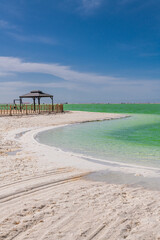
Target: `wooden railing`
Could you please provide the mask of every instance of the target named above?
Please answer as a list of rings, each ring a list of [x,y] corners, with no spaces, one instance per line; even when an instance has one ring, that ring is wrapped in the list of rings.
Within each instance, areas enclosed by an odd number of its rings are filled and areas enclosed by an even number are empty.
[[[50,113],[59,113],[63,112],[63,104],[56,104],[52,106],[53,105],[45,104],[39,105],[35,105],[35,111],[33,105],[31,105],[23,104],[20,108],[20,105],[9,105],[5,104],[7,105],[0,105],[0,116],[11,115],[9,116],[16,115],[24,115],[33,114]]]

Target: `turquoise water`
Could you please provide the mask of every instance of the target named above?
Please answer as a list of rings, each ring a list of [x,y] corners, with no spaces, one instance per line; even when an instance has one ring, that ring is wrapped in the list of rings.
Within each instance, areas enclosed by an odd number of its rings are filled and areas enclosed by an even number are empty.
[[[118,113],[123,113],[142,114],[160,114],[160,104],[65,104],[64,106],[64,110],[67,111],[67,110],[80,111],[99,112]]]
[[[126,163],[139,165],[143,166],[154,167],[160,167],[160,115],[157,113],[157,108],[155,114],[149,114],[145,113],[131,114],[129,118],[97,122],[93,122],[80,124],[71,125],[51,130],[44,132],[38,134],[37,139],[42,143],[60,148],[65,151],[73,152],[109,161]]]

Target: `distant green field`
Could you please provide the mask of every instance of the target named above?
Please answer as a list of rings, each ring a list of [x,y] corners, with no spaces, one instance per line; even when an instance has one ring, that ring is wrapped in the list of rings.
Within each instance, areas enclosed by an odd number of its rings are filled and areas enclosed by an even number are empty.
[[[160,114],[160,104],[65,104],[64,106],[64,110],[67,111],[67,110],[78,111],[83,111],[96,112],[100,112],[117,113],[124,113],[143,114]]]

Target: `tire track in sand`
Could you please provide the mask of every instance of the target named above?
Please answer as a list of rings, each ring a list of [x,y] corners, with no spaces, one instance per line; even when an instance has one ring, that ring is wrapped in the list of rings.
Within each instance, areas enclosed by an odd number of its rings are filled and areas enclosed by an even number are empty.
[[[0,196],[0,203],[5,203],[13,199],[18,198],[25,195],[29,195],[36,192],[41,190],[50,188],[58,185],[67,183],[71,181],[75,181],[87,175],[89,173],[80,173],[82,174],[71,175],[71,176],[56,180],[55,179],[42,182],[41,183],[33,184],[29,186],[24,189],[17,189],[16,191],[12,191],[8,193],[4,193],[2,192]]]

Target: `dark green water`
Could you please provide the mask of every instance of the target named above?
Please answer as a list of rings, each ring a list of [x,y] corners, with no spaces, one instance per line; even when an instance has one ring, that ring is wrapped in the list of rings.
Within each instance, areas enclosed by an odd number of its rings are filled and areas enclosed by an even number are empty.
[[[125,104],[120,111],[127,113],[129,110],[133,112],[134,111],[139,113],[130,114],[130,117],[122,119],[88,123],[72,125],[40,133],[38,136],[38,140],[42,143],[60,148],[65,151],[73,152],[109,161],[127,163],[151,167],[160,167],[160,115],[158,112],[158,108],[160,105],[156,104],[151,105],[143,104],[144,108],[138,105],[132,105]],[[107,108],[108,104],[103,106],[98,104],[96,107],[96,111],[101,111]],[[117,105],[109,105],[114,108],[109,112],[116,112],[115,107],[118,112]],[[80,106],[84,109],[84,105],[77,105],[77,110],[81,110]],[[86,105],[92,108],[96,105]],[[87,107],[88,112],[92,110]],[[139,112],[141,108],[143,111]],[[146,114],[148,110],[149,114]]]

